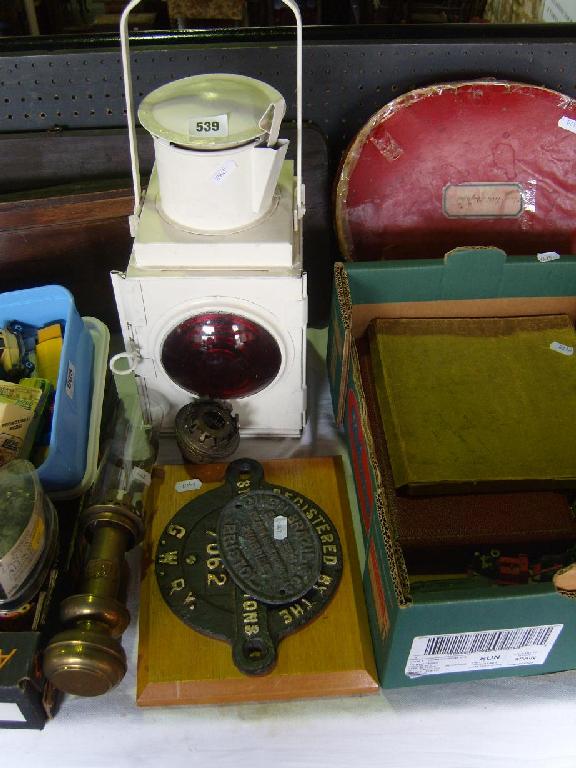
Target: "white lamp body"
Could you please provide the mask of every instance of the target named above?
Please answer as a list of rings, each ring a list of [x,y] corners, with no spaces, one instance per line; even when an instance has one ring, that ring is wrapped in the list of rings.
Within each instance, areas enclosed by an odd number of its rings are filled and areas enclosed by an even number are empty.
[[[161,211],[167,220],[180,227],[199,232],[215,232],[240,229],[251,225],[266,215],[272,206],[274,192],[288,145],[287,141],[278,139],[278,132],[286,107],[284,99],[276,89],[256,79],[233,74],[216,73],[189,77],[165,84],[146,96],[141,103],[138,113],[141,124],[153,135],[160,196]]]
[[[157,173],[153,171],[140,214],[134,240],[133,259],[136,266],[144,268],[237,269],[292,269],[296,260],[297,233],[294,229],[294,182],[292,161],[284,161],[271,205],[265,216],[252,226],[230,231],[196,232],[169,221],[163,212]],[[220,226],[227,220],[222,214]]]
[[[195,232],[216,232],[242,229],[253,224],[264,217],[272,209],[274,193],[289,143],[283,139],[272,148],[253,142],[237,147],[220,150],[195,150],[174,145],[164,139],[155,137],[154,142],[160,197],[160,211],[165,218],[179,227]]]
[[[150,412],[157,401],[164,403],[165,413],[162,429],[167,433],[172,433],[176,412],[197,396],[173,380],[163,363],[163,347],[171,332],[188,319],[206,312],[227,312],[245,318],[268,332],[273,338],[280,352],[281,362],[277,375],[265,388],[251,395],[228,399],[239,417],[240,434],[250,436],[300,436],[306,418],[305,341],[307,317],[306,275],[299,270],[216,274],[212,271],[170,270],[166,271],[138,269],[131,263],[126,273],[112,273],[112,279],[126,350],[130,356],[144,412]]]
[[[133,108],[127,24],[128,14],[141,0],[130,0],[121,19],[121,39],[135,203],[131,226],[135,244],[126,272],[111,274],[128,363],[127,372],[134,372],[145,414],[150,414],[161,400],[164,412],[163,431],[171,433],[177,411],[198,396],[221,397],[216,391],[195,391],[199,371],[207,373],[200,387],[215,390],[224,378],[231,383],[226,398],[238,415],[241,434],[253,436],[300,436],[306,417],[305,367],[307,312],[307,280],[302,268],[300,222],[304,212],[301,178],[301,79],[302,27],[299,9],[294,0],[282,0],[292,8],[297,20],[297,173],[285,159],[288,142],[277,138],[286,103],[274,88],[257,80],[236,75],[221,74],[197,76],[166,84],[144,98],[139,109],[139,120],[154,138],[156,163],[146,195],[142,200]],[[226,344],[214,345],[213,328],[227,322]],[[239,363],[246,386],[234,388]],[[230,358],[234,358],[226,376],[219,376]],[[253,356],[245,354],[248,347],[259,352]],[[259,366],[267,372],[261,378]]]

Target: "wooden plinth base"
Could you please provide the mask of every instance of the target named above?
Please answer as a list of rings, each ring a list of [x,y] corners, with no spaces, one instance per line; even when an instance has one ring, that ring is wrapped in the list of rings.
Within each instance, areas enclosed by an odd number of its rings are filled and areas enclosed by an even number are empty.
[[[189,628],[170,611],[159,592],[154,571],[154,558],[157,541],[166,524],[181,507],[197,496],[221,484],[226,464],[165,466],[156,472],[148,498],[147,537],[144,548],[141,592],[137,689],[137,702],[140,706],[227,703],[375,693],[378,687],[355,543],[342,465],[340,457],[327,457],[263,462],[266,481],[298,490],[311,499],[328,514],[339,531],[344,557],[342,580],[335,596],[324,612],[305,628],[281,641],[278,650],[278,663],[272,672],[262,677],[250,677],[238,672],[232,661],[231,648],[227,643],[207,637]],[[196,477],[204,483],[199,491],[175,492],[175,483]]]

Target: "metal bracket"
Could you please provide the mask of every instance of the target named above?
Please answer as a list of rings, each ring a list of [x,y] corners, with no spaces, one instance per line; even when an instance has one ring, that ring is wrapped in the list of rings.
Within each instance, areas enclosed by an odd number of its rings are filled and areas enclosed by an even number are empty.
[[[134,217],[138,217],[143,204],[136,133],[129,45],[128,17],[133,9],[140,4],[141,0],[131,0],[126,6],[121,16],[120,25],[120,38],[123,75],[131,161],[134,198]],[[282,0],[293,12],[296,22],[297,53],[296,58],[297,124],[296,183],[296,208],[298,219],[303,218],[305,211],[302,187],[302,31],[302,20],[299,7],[294,0]],[[131,233],[134,229],[132,217],[130,217]]]

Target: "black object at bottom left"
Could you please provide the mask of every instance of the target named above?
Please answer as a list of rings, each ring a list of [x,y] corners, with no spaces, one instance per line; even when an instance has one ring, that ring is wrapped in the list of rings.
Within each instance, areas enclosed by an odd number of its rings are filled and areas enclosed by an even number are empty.
[[[41,729],[57,708],[58,696],[43,674],[41,662],[42,650],[50,623],[56,590],[61,586],[58,558],[59,545],[64,537],[59,535],[58,517],[55,508],[44,492],[33,465],[26,460],[13,460],[0,468],[0,728],[18,728]]]

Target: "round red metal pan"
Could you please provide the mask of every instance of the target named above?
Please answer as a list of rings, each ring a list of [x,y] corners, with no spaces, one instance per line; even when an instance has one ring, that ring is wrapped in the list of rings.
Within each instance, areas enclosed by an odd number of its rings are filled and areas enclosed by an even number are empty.
[[[554,91],[532,85],[494,81],[477,81],[436,85],[412,91],[385,106],[369,120],[356,137],[343,160],[336,188],[336,225],[343,258],[358,261],[387,259],[441,257],[453,248],[463,246],[498,246],[511,255],[528,255],[546,252],[576,254],[576,101]]]

